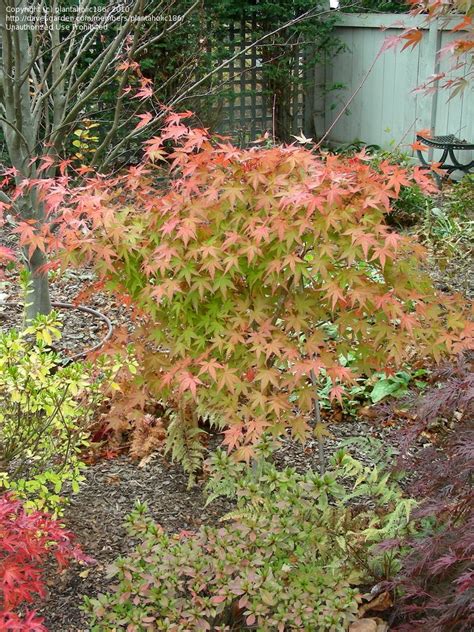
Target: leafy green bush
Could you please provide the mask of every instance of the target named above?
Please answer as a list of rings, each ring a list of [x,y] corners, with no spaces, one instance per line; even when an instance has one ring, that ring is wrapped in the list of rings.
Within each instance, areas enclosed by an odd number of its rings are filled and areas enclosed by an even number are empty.
[[[253,469],[234,462],[225,452],[217,451],[210,461],[209,503],[217,496],[226,495],[236,501],[236,509],[226,516],[222,526],[202,526],[196,534],[169,536],[146,515],[146,507],[139,504],[129,518],[130,535],[141,541],[128,558],[119,558],[109,571],[119,581],[113,592],[86,600],[86,607],[93,615],[90,629],[94,632],[115,629],[184,631],[189,630],[231,630],[236,625],[246,625],[263,632],[273,630],[315,630],[319,632],[344,630],[356,618],[360,596],[357,586],[368,579],[384,576],[397,563],[394,558],[374,551],[373,545],[388,537],[403,533],[414,501],[402,498],[399,488],[389,480],[389,475],[364,466],[341,450],[333,456],[331,470],[322,477],[312,471],[300,475],[293,469],[277,470],[261,451]]]
[[[389,396],[399,397],[407,393],[409,386],[415,386],[421,389],[426,386],[423,377],[428,372],[424,369],[413,370],[408,366],[395,373],[378,372],[370,376],[362,375],[354,380],[354,384],[346,388],[339,403],[344,414],[354,416],[358,414],[361,405],[374,404]],[[331,390],[336,385],[323,369],[318,379],[318,395],[322,409],[329,410],[333,409],[333,403],[330,396]],[[350,368],[355,356],[350,353],[345,357],[341,356],[339,360],[342,366]]]
[[[415,185],[401,187],[399,198],[393,204],[391,213],[387,217],[389,222],[399,226],[409,226],[414,224],[423,219],[430,208],[431,202],[429,196],[425,195],[419,186]]]
[[[53,312],[48,316],[39,316],[33,325],[20,332],[13,330],[0,335],[0,488],[12,491],[23,500],[26,509],[45,509],[58,513],[64,500],[61,496],[65,484],[69,484],[75,492],[82,478],[81,471],[83,467],[79,457],[81,451],[87,444],[87,428],[95,404],[100,398],[100,383],[93,375],[92,367],[86,364],[72,363],[67,366],[61,365],[59,355],[51,350],[51,345],[60,338],[60,322]],[[103,367],[103,378],[112,378],[117,368],[108,360],[97,365]]]
[[[423,369],[418,369],[414,371],[406,370],[399,371],[391,375],[383,373],[377,373],[374,375],[375,381],[369,395],[370,399],[372,403],[378,403],[387,396],[398,397],[405,395],[408,391],[409,386],[415,386],[422,390],[426,385],[422,378],[427,374],[427,370]]]
[[[411,5],[404,0],[360,0],[355,3],[350,0],[342,0],[340,4],[341,10],[345,13],[408,13]]]

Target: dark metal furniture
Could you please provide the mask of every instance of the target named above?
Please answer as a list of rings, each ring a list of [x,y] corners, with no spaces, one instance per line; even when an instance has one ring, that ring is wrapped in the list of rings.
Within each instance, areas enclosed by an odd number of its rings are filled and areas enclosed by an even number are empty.
[[[453,151],[468,150],[474,150],[474,144],[458,138],[452,134],[448,135],[428,137],[421,134],[416,135],[417,140],[426,146],[442,150],[442,154],[439,160],[436,161],[438,167],[446,171],[447,175],[457,170],[467,173],[474,168],[474,159],[467,163],[463,163],[459,162]],[[417,152],[418,157],[423,167],[430,169],[431,167],[430,163],[426,161],[422,151],[418,149]],[[442,180],[436,172],[435,175],[439,186]],[[445,164],[448,157],[451,161],[451,164]]]

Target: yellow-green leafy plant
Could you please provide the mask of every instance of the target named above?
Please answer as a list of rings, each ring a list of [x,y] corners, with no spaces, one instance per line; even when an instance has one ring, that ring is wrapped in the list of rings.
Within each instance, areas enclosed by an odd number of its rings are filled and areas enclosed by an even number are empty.
[[[60,339],[61,323],[54,312],[47,316],[41,314],[32,325],[21,331],[12,330],[0,335],[0,488],[11,491],[23,500],[26,509],[46,509],[58,514],[64,502],[62,495],[66,483],[76,492],[82,479],[81,471],[83,467],[80,457],[81,450],[87,445],[88,429],[94,407],[102,396],[100,391],[101,381],[96,379],[91,365],[76,362],[64,365],[57,353],[51,350],[51,345]],[[118,369],[112,361],[102,362],[102,382],[106,379],[111,380]]]

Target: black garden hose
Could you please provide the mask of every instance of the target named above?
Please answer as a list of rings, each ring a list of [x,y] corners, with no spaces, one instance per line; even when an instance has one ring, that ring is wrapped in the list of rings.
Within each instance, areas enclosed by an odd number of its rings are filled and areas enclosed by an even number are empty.
[[[110,340],[113,332],[113,326],[111,320],[106,316],[97,310],[90,307],[75,305],[70,303],[60,302],[52,302],[51,305],[53,308],[66,309],[74,309],[91,315],[103,321],[107,327],[107,333],[103,339],[92,347],[86,350],[68,357],[62,361],[62,365],[67,365],[82,359],[86,357],[89,354],[101,348],[104,344]],[[0,305],[10,305],[18,307],[23,307],[22,303],[4,302],[5,303],[0,303]]]
[[[90,314],[104,322],[107,326],[107,332],[104,338],[91,348],[71,356],[66,359],[67,364],[71,363],[86,357],[88,354],[98,350],[107,342],[110,340],[113,332],[113,327],[112,323],[108,317],[97,310],[90,307],[82,306],[77,306],[73,304],[61,302],[52,302],[51,304],[53,308],[68,309],[76,309],[85,313]]]

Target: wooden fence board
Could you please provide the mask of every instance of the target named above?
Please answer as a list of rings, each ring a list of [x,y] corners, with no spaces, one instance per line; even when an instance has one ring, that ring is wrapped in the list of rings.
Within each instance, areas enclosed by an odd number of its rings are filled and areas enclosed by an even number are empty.
[[[302,129],[307,136],[322,138],[355,91],[359,91],[328,135],[328,140],[336,144],[345,144],[358,140],[388,148],[398,147],[413,154],[410,148],[417,130],[429,128],[439,135],[451,133],[474,142],[474,85],[470,86],[463,94],[450,100],[448,92],[441,90],[427,94],[415,91],[429,76],[448,69],[449,56],[440,60],[436,53],[457,35],[449,31],[460,21],[456,18],[427,22],[425,17],[395,14],[341,14],[334,33],[345,46],[338,55],[324,57],[325,61],[312,69],[305,68],[304,51],[300,51],[293,72],[302,85],[298,89],[288,86],[288,107],[294,135]],[[217,123],[213,126],[219,132],[231,135],[238,143],[247,144],[266,131],[272,132],[273,123],[274,96],[265,85],[262,60],[258,48],[254,47],[240,56],[221,72],[218,80],[227,91],[220,104]],[[419,46],[403,51],[388,50],[381,54],[369,72],[386,38],[398,35],[405,27],[416,27],[426,32]],[[255,26],[252,22],[230,24],[224,45],[229,57],[251,43]],[[458,156],[468,159],[467,151]]]

